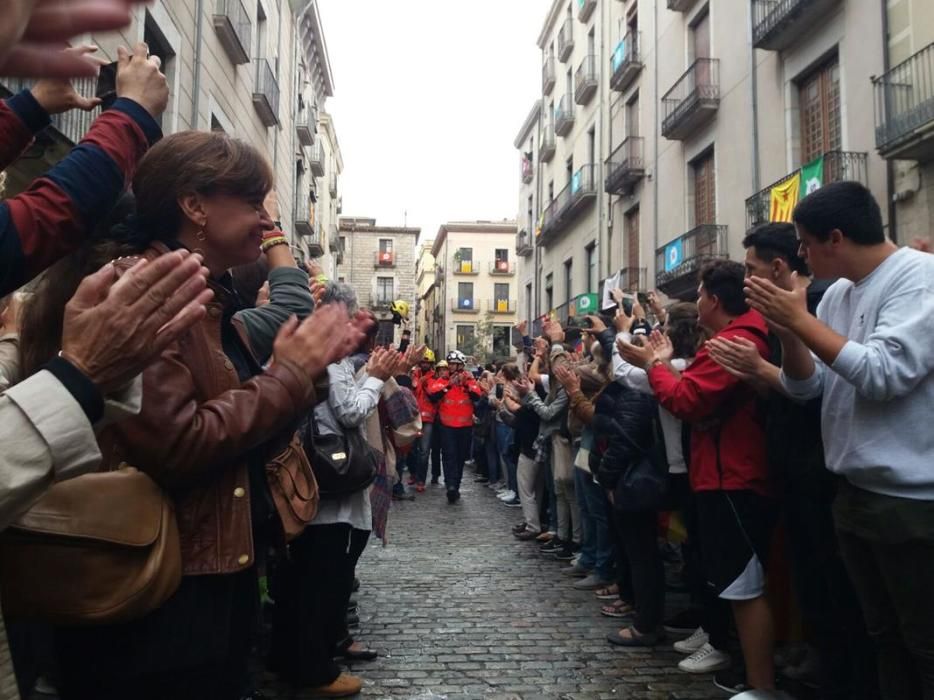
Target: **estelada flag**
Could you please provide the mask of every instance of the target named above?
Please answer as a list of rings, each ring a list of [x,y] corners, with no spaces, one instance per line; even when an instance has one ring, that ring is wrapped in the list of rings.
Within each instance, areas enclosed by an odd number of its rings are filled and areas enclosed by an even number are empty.
[[[791,177],[770,189],[770,222],[791,222],[793,211],[799,199],[800,187],[800,172],[797,172]]]

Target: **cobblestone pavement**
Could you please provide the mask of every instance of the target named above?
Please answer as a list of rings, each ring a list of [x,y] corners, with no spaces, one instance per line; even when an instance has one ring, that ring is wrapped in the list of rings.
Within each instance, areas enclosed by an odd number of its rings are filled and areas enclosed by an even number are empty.
[[[389,547],[383,548],[372,541],[358,567],[361,627],[356,637],[382,653],[377,662],[356,664],[352,670],[366,680],[363,697],[430,700],[472,698],[526,699],[531,698],[612,698],[616,699],[725,698],[707,676],[690,676],[675,669],[680,656],[669,645],[636,651],[611,647],[604,639],[619,624],[599,614],[599,605],[592,593],[573,590],[573,579],[560,574],[563,564],[542,556],[534,544],[517,542],[509,531],[521,518],[521,510],[502,506],[491,491],[472,483],[473,476],[465,475],[464,499],[454,507],[446,505],[443,486],[431,487],[414,502],[394,502],[390,516]]]

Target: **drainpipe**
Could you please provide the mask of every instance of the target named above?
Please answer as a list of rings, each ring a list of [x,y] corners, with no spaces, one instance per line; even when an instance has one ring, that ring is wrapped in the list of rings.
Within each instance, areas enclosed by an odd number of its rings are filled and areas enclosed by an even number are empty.
[[[598,228],[596,245],[598,258],[597,263],[597,270],[601,269],[600,260],[606,247],[607,270],[611,263],[609,246],[604,246],[604,234],[608,231],[610,218],[608,212],[604,210],[604,200],[611,201],[605,195],[603,184],[604,180],[603,163],[602,155],[604,151],[603,147],[605,110],[607,105],[606,85],[608,81],[602,80],[605,73],[605,64],[602,60],[605,55],[606,41],[606,33],[609,25],[610,3],[601,3],[601,20],[600,45],[595,62],[597,66],[597,74],[599,82],[599,98],[594,153],[598,162],[591,165],[597,191]],[[593,293],[593,290],[587,288],[586,293]]]
[[[895,179],[894,164],[892,159],[886,159],[886,193],[888,214],[889,234],[890,239],[897,242],[897,205],[894,198],[895,190]],[[888,50],[889,30],[889,23],[887,11],[887,0],[881,0],[881,10],[882,18],[881,27],[882,34],[883,74],[887,73],[890,69],[890,59]],[[885,96],[882,107],[884,111],[883,117],[888,118],[888,95],[883,86]],[[868,166],[867,168],[867,182],[868,180]]]
[[[752,31],[752,17],[750,17],[750,21],[747,23],[750,49],[751,53],[751,71],[752,113],[752,192],[758,192],[760,188],[759,147],[758,112],[758,90],[756,50],[753,44]]]
[[[280,118],[279,124],[275,129],[274,135],[273,158],[273,172],[275,173],[277,169],[278,153],[278,145],[279,133],[281,129],[282,120]],[[282,32],[282,5],[281,1],[277,3],[277,37],[281,40]],[[281,65],[281,47],[278,47],[278,39],[277,41],[276,74],[276,81],[278,85],[281,73],[280,67]],[[281,101],[281,92],[280,94],[280,103]],[[294,200],[294,192],[293,194],[293,202]]]
[[[201,55],[203,28],[204,0],[197,0],[196,5],[196,33],[194,45],[194,72],[192,89],[193,93],[193,97],[192,108],[189,127],[196,130],[198,126],[197,120],[199,111],[201,75],[201,66],[202,64]]]
[[[658,171],[659,155],[659,140],[660,120],[657,113],[653,127],[654,154],[653,199],[653,245],[650,254],[650,269],[655,267],[659,243],[659,175]],[[654,93],[656,111],[660,104],[659,81],[658,27],[659,14],[657,1],[653,5],[654,14],[653,31],[653,50],[655,62],[654,71]],[[656,284],[654,268],[652,272],[653,288]]]

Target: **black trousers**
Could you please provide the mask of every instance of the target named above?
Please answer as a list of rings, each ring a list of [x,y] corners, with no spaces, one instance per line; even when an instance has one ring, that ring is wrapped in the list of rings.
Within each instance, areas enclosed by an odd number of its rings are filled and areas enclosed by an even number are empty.
[[[290,546],[290,561],[284,562],[278,573],[273,592],[276,603],[274,615],[269,666],[285,680],[297,686],[313,687],[331,684],[340,674],[340,669],[333,659],[338,644],[346,634],[346,608],[352,586],[353,568],[349,565],[352,546],[352,527],[348,524],[310,525]]]
[[[463,473],[464,465],[470,454],[473,427],[455,428],[441,425],[441,435],[443,454],[443,463],[446,491],[459,493]]]
[[[636,513],[621,512],[614,508],[614,518],[619,542],[625,551],[625,557],[629,570],[623,574],[629,576],[629,585],[625,587],[621,584],[620,591],[632,590],[632,602],[635,608],[634,626],[638,632],[645,634],[657,632],[661,625],[664,609],[665,582],[663,565],[657,542],[657,513],[653,511]]]
[[[346,564],[346,568],[341,585],[343,596],[342,600],[343,608],[346,609],[352,594],[353,583],[356,573],[356,567],[359,560],[368,543],[371,531],[367,530],[352,529],[351,534],[350,548]],[[341,618],[341,625],[337,644],[339,650],[350,646],[354,641],[346,623],[346,614]]]

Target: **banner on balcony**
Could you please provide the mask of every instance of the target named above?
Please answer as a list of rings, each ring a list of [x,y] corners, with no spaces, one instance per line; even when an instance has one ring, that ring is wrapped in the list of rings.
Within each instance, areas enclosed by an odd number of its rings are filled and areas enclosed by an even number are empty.
[[[670,272],[680,266],[684,260],[683,245],[683,240],[679,238],[666,246],[664,250],[665,259],[664,268],[666,272]]]
[[[619,43],[615,49],[612,56],[612,66],[614,73],[621,67],[625,60],[626,56],[626,42],[624,38]]]
[[[801,173],[799,172],[783,182],[771,188],[770,195],[770,222],[791,222],[794,208],[798,202],[801,182]]]
[[[571,189],[571,194],[576,194],[581,189],[582,183],[582,171],[578,171],[572,176]]]
[[[538,223],[535,229],[535,234],[536,238],[540,236],[544,225],[545,215],[544,209],[541,213]]]
[[[497,312],[504,313],[509,312],[509,304],[508,300],[500,299],[496,301],[496,308]]]
[[[620,287],[621,280],[621,272],[618,272],[604,280],[601,310],[612,309],[616,307],[616,303],[613,299],[612,295],[612,291]]]
[[[585,294],[578,297],[576,301],[576,315],[581,316],[593,314],[597,314],[598,310],[597,306],[598,302],[598,294]]]
[[[804,197],[821,188],[823,181],[823,156],[822,156],[801,168],[801,179]]]

